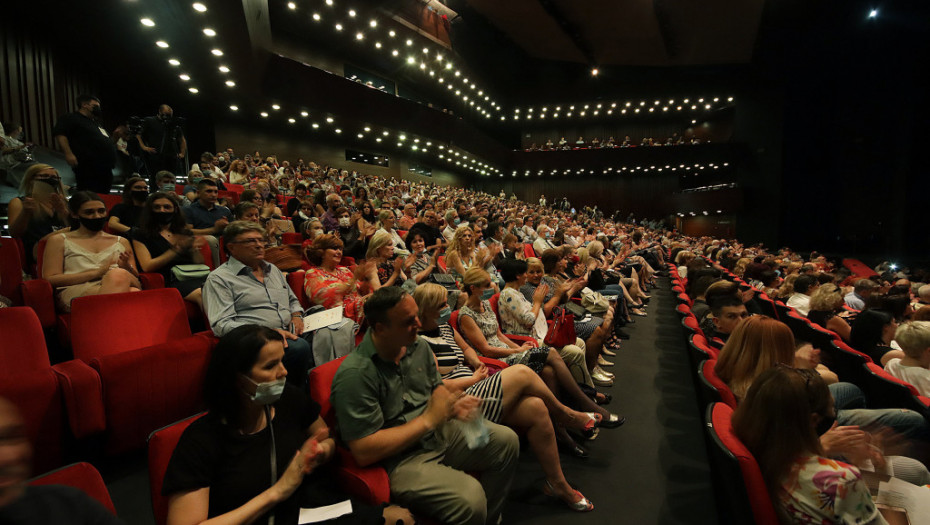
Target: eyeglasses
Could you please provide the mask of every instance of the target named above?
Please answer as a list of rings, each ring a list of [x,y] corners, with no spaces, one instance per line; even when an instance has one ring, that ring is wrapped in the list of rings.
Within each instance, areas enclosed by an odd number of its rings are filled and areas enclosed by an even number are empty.
[[[250,246],[254,246],[265,247],[268,243],[263,239],[253,238],[249,238],[251,239],[246,239],[237,241],[233,241],[229,244],[241,244]]]

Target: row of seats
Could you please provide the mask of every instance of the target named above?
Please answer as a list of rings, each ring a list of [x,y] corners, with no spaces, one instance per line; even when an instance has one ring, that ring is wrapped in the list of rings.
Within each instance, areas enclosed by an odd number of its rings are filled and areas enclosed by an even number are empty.
[[[725,383],[715,374],[715,367],[721,341],[714,344],[707,340],[691,310],[693,301],[685,292],[686,280],[679,278],[676,266],[670,265],[674,292],[679,300],[676,310],[680,314],[685,338],[684,343],[692,369],[699,409],[707,427],[706,444],[711,466],[718,506],[722,522],[741,524],[777,524],[778,520],[756,460],[733,433],[730,419],[737,403],[736,398]],[[796,339],[805,341],[820,349],[827,365],[844,381],[854,383],[865,392],[871,408],[906,408],[914,410],[928,417],[930,413],[930,399],[919,395],[916,388],[891,376],[864,354],[850,347],[835,333],[811,322],[792,308],[760,291],[753,300],[763,313],[786,324],[792,331]],[[724,278],[742,285],[746,285],[738,276],[724,270]]]

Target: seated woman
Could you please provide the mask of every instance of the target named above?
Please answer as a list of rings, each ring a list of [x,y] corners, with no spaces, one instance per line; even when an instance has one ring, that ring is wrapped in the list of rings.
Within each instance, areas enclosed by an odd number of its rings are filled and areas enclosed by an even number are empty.
[[[195,237],[187,227],[185,219],[176,200],[165,193],[156,192],[145,203],[139,225],[133,229],[130,235],[135,253],[143,272],[157,272],[163,275],[166,286],[178,289],[183,298],[196,304],[202,309],[202,288],[206,278],[178,280],[171,271],[175,266],[185,264],[204,264],[204,259],[200,249],[206,241],[201,237]]]
[[[339,265],[343,255],[343,242],[333,235],[321,234],[306,251],[306,257],[313,266],[306,271],[304,285],[307,298],[315,304],[322,305],[328,309],[342,305],[346,316],[360,323],[363,317],[363,306],[365,299],[371,292],[365,285],[365,278],[373,266],[367,262],[357,266],[354,272],[347,267]],[[366,295],[362,295],[363,290]]]
[[[393,242],[394,255],[401,256],[406,256],[410,254],[404,247],[403,241],[399,234],[395,228],[396,217],[393,211],[388,209],[382,209],[378,215],[378,224],[379,228],[376,233],[381,232],[387,233]]]
[[[386,232],[380,230],[371,238],[366,254],[366,262],[370,262],[370,271],[365,277],[365,281],[373,292],[384,286],[399,286],[408,279],[403,270],[405,265],[405,257],[394,257],[394,245],[392,236]]]
[[[545,315],[544,302],[549,290],[548,286],[543,284],[536,288],[530,302],[519,289],[526,284],[528,264],[524,261],[513,259],[507,259],[502,263],[501,272],[506,284],[499,297],[498,309],[502,327],[505,333],[532,337],[541,345],[548,331]],[[575,342],[558,349],[559,354],[568,366],[576,382],[585,384],[593,389],[594,385],[590,373],[597,364],[598,354],[586,354],[586,345],[582,339],[576,338]],[[558,302],[557,294],[551,294],[550,302]],[[606,399],[602,394],[600,399]]]
[[[183,187],[182,192],[183,196],[190,202],[197,200],[197,194],[198,192],[197,187],[200,181],[204,179],[204,174],[198,170],[192,170],[188,171],[187,184]]]
[[[817,288],[810,298],[810,310],[807,317],[810,321],[824,328],[834,332],[846,341],[850,341],[851,328],[846,319],[844,294],[835,284],[827,283]]]
[[[446,290],[438,284],[425,283],[418,286],[412,295],[417,304],[421,326],[419,330],[420,337],[427,342],[435,355],[438,367],[444,383],[452,390],[479,397],[484,401],[481,406],[485,418],[495,423],[505,424],[524,432],[546,475],[546,493],[558,497],[573,510],[583,512],[593,510],[593,504],[567,482],[562,471],[552,424],[592,433],[596,425],[596,416],[575,411],[560,403],[536,373],[524,365],[511,366],[489,376],[488,371],[475,352],[447,323],[451,313]]]
[[[459,328],[466,341],[482,355],[501,360],[509,364],[525,364],[541,375],[549,388],[555,392],[563,391],[572,401],[573,405],[585,411],[596,412],[603,418],[600,425],[606,428],[614,428],[623,424],[626,419],[609,412],[596,404],[581,389],[575,381],[563,360],[555,349],[544,347],[536,347],[529,343],[519,346],[504,336],[499,327],[496,317],[487,299],[493,294],[489,274],[480,268],[471,268],[466,274],[462,283],[464,292],[468,293],[466,304],[459,311]]]
[[[856,523],[887,524],[874,503],[860,472],[855,466],[828,458],[819,438],[835,420],[833,400],[828,389],[815,372],[775,366],[760,374],[733,415],[732,420],[733,431],[757,461],[777,513],[783,523],[803,524],[812,523]],[[855,451],[861,456],[868,457],[870,451],[867,446]]]
[[[334,491],[330,476],[321,469],[335,454],[335,443],[326,424],[319,415],[320,407],[298,388],[284,384],[287,372],[282,363],[284,345],[280,334],[272,329],[255,325],[244,325],[234,329],[221,339],[211,357],[205,378],[204,395],[209,413],[194,422],[184,431],[171,457],[161,490],[168,498],[168,523],[178,525],[202,523],[214,518],[223,523],[297,523],[300,508],[330,505],[351,498]],[[393,523],[396,519],[412,525],[412,516],[404,509],[392,505],[383,509],[352,499],[352,512],[327,523]]]
[[[876,410],[864,409],[864,395],[856,386],[849,383],[837,382],[828,386],[837,410],[837,425],[825,427],[821,442],[827,456],[843,456],[869,471],[882,466],[886,473],[918,485],[930,484],[930,473],[919,461],[903,456],[887,456],[875,465],[854,459],[858,447],[867,445],[869,441],[882,439],[883,430],[866,431],[865,428],[890,427],[896,432],[907,437],[921,437],[928,423],[916,412],[898,409]],[[793,334],[785,324],[763,315],[756,315],[740,321],[721,351],[714,369],[719,378],[727,384],[739,403],[743,402],[751,386],[762,373],[777,366],[810,367],[812,362],[803,358],[796,350]],[[811,370],[828,382],[830,371],[818,367]]]
[[[230,164],[228,172],[229,182],[233,184],[246,185],[249,180],[250,171],[248,166],[241,160],[236,159]]]
[[[121,293],[140,290],[141,286],[133,262],[133,253],[129,240],[102,231],[106,220],[106,206],[97,194],[89,191],[79,191],[70,198],[69,206],[73,219],[81,226],[66,233],[49,237],[45,248],[42,275],[57,291],[60,306],[65,311],[70,311],[71,302],[74,298],[91,295]]]
[[[377,224],[378,218],[374,206],[371,202],[366,200],[357,205],[361,214],[358,224],[358,228],[365,236],[365,237],[370,239],[378,229]]]
[[[590,287],[595,290],[616,286],[621,292],[628,306],[630,306],[634,315],[640,315],[644,313],[639,309],[651,298],[643,292],[640,286],[637,272],[632,266],[628,267],[630,277],[624,277],[624,258],[619,256],[615,257],[612,263],[605,257],[604,244],[600,241],[592,241],[587,247],[588,256],[594,261],[589,263],[590,275]],[[599,286],[602,282],[604,286]]]
[[[110,217],[107,224],[110,231],[126,237],[131,229],[139,225],[139,221],[149,194],[149,188],[147,182],[141,177],[130,177],[124,186],[122,201],[114,206],[110,211]]]
[[[261,214],[263,218],[281,218],[283,214],[282,210],[278,207],[275,193],[273,185],[263,180],[259,180],[256,184],[255,190],[262,200],[261,209]]]
[[[295,232],[303,232],[303,227],[305,222],[313,218],[314,207],[312,203],[308,198],[299,203],[295,212],[291,217],[291,220],[294,225]]]
[[[901,350],[895,350],[891,346],[897,326],[895,319],[891,314],[880,310],[867,309],[857,314],[850,331],[849,342],[853,348],[868,355],[874,362],[883,366],[891,359],[896,358],[900,359],[906,357]]]
[[[496,244],[490,248],[477,248],[475,240],[475,231],[468,225],[459,225],[455,231],[446,251],[445,261],[450,274],[454,276],[456,280],[460,282],[467,271],[472,268],[483,269],[492,264],[493,259],[500,250],[500,245]],[[499,284],[491,282],[495,293],[499,291]]]
[[[357,211],[352,215],[347,207],[341,206],[335,210],[335,214],[338,224],[337,228],[332,232],[343,241],[345,255],[355,258],[357,260],[364,258],[367,250],[368,240],[366,236],[359,228],[360,215]]]
[[[23,240],[27,263],[33,264],[36,260],[35,246],[42,240],[48,238],[53,234],[60,231],[68,231],[69,214],[65,188],[56,169],[49,165],[40,163],[30,166],[26,171],[20,187],[21,196],[12,198],[8,205],[8,216],[9,236]]]
[[[406,258],[404,271],[410,274],[410,278],[414,279],[417,284],[426,282],[433,273],[445,273],[438,264],[438,259],[440,250],[440,246],[434,245],[427,248],[425,240],[422,233],[415,230],[408,233],[405,243],[407,248],[411,253],[410,257]]]

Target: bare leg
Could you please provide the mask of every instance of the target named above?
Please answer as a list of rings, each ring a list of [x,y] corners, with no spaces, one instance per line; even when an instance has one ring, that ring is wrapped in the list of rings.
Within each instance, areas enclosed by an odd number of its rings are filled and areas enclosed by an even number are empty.
[[[198,288],[186,296],[184,299],[193,303],[197,305],[201,312],[203,310],[202,289]]]
[[[499,371],[503,393],[502,404],[504,417],[525,398],[529,396],[539,398],[552,416],[553,420],[570,427],[582,429],[586,420],[585,416],[561,403],[538,375],[531,368],[521,365],[515,365]]]
[[[599,406],[586,396],[575,381],[564,362],[554,349],[550,349],[547,362],[547,366],[551,367],[556,377],[561,388],[574,402],[577,407],[582,411],[599,413],[605,418],[609,417],[610,413]]]
[[[115,268],[108,271],[103,277],[101,281],[101,286],[97,294],[104,294],[125,293],[131,290],[132,276],[127,270],[120,268]]]

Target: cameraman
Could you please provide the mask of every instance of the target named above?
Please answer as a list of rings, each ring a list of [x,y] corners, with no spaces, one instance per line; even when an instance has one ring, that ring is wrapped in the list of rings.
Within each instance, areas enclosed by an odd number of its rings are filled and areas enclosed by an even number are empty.
[[[142,125],[142,129],[136,136],[144,155],[144,159],[149,176],[153,177],[159,171],[166,170],[175,174],[184,173],[181,164],[186,155],[187,144],[181,128],[181,119],[174,119],[172,107],[163,104],[159,107],[157,116],[144,118]]]

